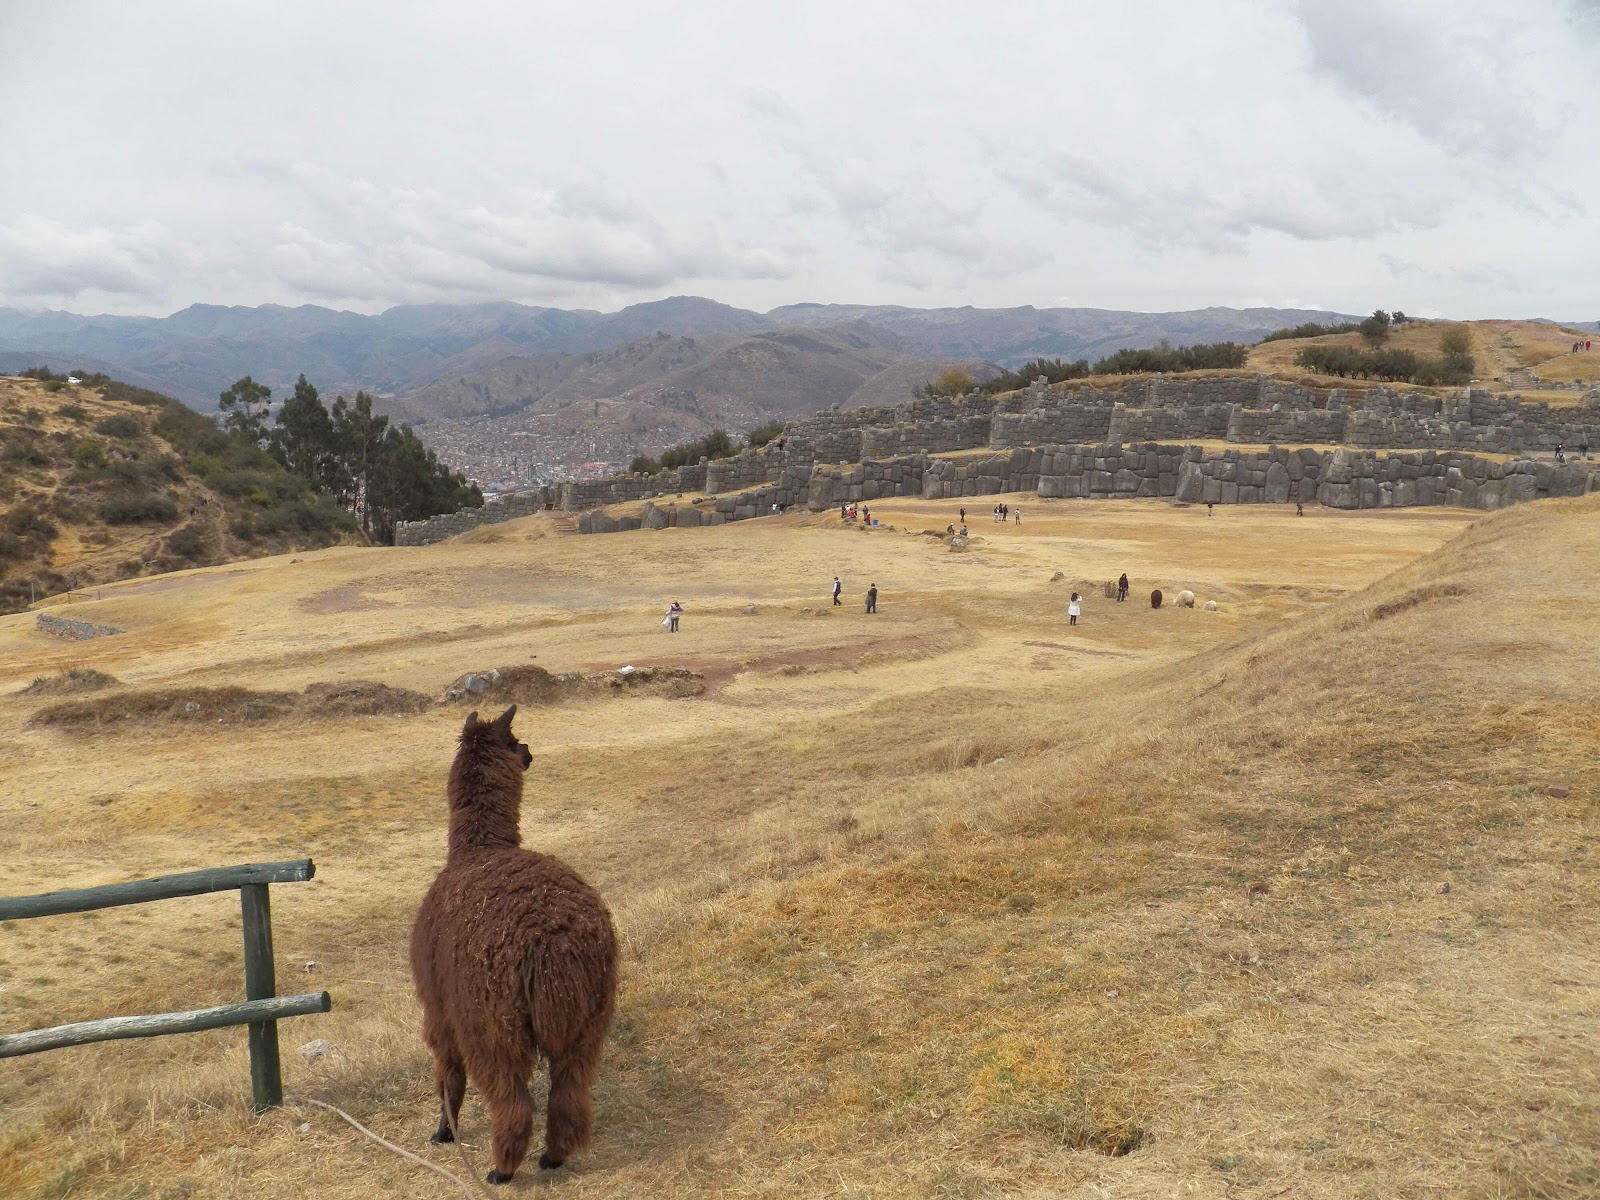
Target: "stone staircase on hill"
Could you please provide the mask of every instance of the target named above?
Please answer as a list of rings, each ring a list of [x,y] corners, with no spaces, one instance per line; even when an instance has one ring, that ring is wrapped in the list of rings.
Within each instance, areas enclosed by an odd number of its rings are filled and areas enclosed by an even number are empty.
[[[555,536],[574,536],[580,533],[578,518],[576,514],[558,513],[552,517],[553,532]]]
[[[1540,381],[1537,376],[1530,370],[1523,368],[1515,368],[1507,371],[1504,377],[1504,382],[1507,387],[1513,390],[1537,390]]]

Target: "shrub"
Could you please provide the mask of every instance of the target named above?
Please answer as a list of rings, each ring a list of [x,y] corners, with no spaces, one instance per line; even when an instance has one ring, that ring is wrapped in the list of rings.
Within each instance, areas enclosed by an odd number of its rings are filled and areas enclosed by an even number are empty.
[[[200,530],[192,524],[186,524],[178,529],[167,539],[166,548],[168,553],[178,558],[190,560],[197,560],[203,557],[207,551],[204,537]]]
[[[1362,338],[1374,347],[1380,346],[1389,336],[1392,317],[1388,312],[1379,309],[1359,323],[1358,330]]]
[[[94,431],[103,435],[123,439],[137,437],[141,431],[138,421],[125,414],[117,414],[103,418],[94,424]]]
[[[1357,332],[1360,324],[1354,322],[1324,325],[1314,322],[1307,322],[1294,327],[1280,329],[1267,334],[1261,339],[1262,343],[1280,340],[1298,339]]]
[[[1044,377],[1049,385],[1087,376],[1092,372],[1087,358],[1068,362],[1061,359],[1039,359],[1028,361],[1015,370],[1007,370],[982,385],[984,392],[999,393],[1018,390],[1031,384],[1039,377]]]
[[[4,451],[4,458],[6,462],[20,466],[47,466],[52,462],[50,458],[34,439],[26,438],[9,440]]]
[[[758,427],[750,432],[747,438],[747,445],[752,448],[760,447],[768,444],[781,435],[784,429],[784,422],[780,420],[774,420]]]
[[[64,390],[67,385],[63,380],[51,380],[44,383],[43,387],[46,392],[55,393]]]
[[[1470,355],[1471,345],[1470,331],[1466,325],[1457,324],[1445,329],[1441,334],[1439,344],[1441,352],[1446,358],[1455,357],[1466,357]]]
[[[1205,369],[1229,369],[1245,366],[1248,348],[1240,344],[1222,342],[1173,348],[1163,345],[1147,349],[1128,349],[1119,351],[1096,362],[1093,368],[1094,374],[1112,374],[1187,371]]]
[[[13,534],[6,532],[0,532],[0,560],[7,559],[14,559],[22,557],[24,550],[21,540]]]
[[[1310,346],[1300,351],[1295,360],[1298,365],[1322,374],[1340,377],[1377,378],[1392,382],[1413,382],[1426,385],[1453,386],[1470,382],[1475,369],[1471,355],[1449,355],[1439,360],[1423,360],[1414,352],[1389,349],[1366,352],[1347,346]]]
[[[650,474],[663,470],[697,463],[701,458],[714,459],[726,458],[733,454],[738,448],[726,430],[718,428],[697,440],[664,451],[658,458],[637,455],[630,465],[630,470]]]
[[[47,541],[56,535],[57,527],[46,515],[30,504],[24,503],[11,508],[4,521],[4,529],[17,538]]]
[[[926,394],[936,396],[955,396],[963,394],[973,389],[974,383],[969,372],[959,366],[953,366],[940,373],[935,379],[926,385]]]
[[[87,423],[89,416],[88,411],[80,405],[74,404],[62,405],[58,410],[59,415],[80,423]]]
[[[254,526],[257,534],[267,536],[291,532],[329,537],[355,531],[355,521],[350,513],[326,498],[318,498],[310,501],[300,500],[270,509],[255,518]]]
[[[163,495],[116,496],[103,502],[100,511],[101,519],[109,524],[170,523],[176,520],[178,515],[177,508],[171,499]]]
[[[71,453],[72,460],[81,467],[89,468],[102,466],[105,461],[104,451],[100,443],[87,440],[77,442],[73,447]]]

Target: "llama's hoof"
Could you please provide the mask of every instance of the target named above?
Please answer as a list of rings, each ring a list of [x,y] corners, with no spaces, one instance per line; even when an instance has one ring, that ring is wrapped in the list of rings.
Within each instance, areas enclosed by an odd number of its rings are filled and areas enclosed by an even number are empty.
[[[435,1144],[447,1144],[454,1141],[454,1135],[447,1129],[440,1129],[433,1134],[430,1139],[430,1143]]]
[[[560,1168],[564,1164],[564,1159],[556,1159],[547,1154],[541,1154],[539,1161],[539,1165],[542,1169],[551,1170]]]
[[[491,1170],[486,1176],[486,1181],[490,1184],[498,1185],[510,1182],[513,1177],[513,1173],[502,1173],[497,1170]]]

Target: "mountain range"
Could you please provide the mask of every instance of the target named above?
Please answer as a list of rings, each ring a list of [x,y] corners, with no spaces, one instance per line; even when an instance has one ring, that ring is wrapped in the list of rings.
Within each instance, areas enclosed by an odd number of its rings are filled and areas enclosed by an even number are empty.
[[[796,304],[759,314],[698,297],[683,296],[634,305],[613,313],[537,307],[505,302],[464,305],[407,305],[370,316],[312,305],[236,307],[197,304],[166,317],[100,316],[0,308],[0,353],[7,362],[47,363],[57,369],[104,367],[131,379],[135,374],[196,407],[213,408],[217,394],[246,373],[278,389],[303,373],[325,391],[366,390],[400,398],[447,378],[482,370],[509,358],[543,354],[582,356],[661,334],[692,338],[848,327],[878,348],[933,358],[984,359],[1011,367],[1036,356],[1095,357],[1122,348],[1150,345],[1163,338],[1176,342],[1257,339],[1270,330],[1310,320],[1344,319],[1324,310],[1211,308],[1176,313],[1142,313],[1080,308],[933,309],[841,304]]]
[[[1148,313],[1082,308],[942,308],[800,303],[760,313],[693,296],[679,296],[604,313],[497,302],[471,305],[408,305],[370,316],[311,305],[236,307],[196,304],[167,317],[94,316],[0,308],[0,374],[38,365],[103,372],[210,411],[221,391],[246,374],[284,395],[302,372],[328,396],[367,389],[391,415],[414,424],[441,453],[480,478],[496,478],[500,469],[471,447],[492,447],[517,432],[520,461],[615,460],[720,426],[736,430],[825,408],[895,403],[951,365],[961,365],[980,381],[1035,357],[1097,358],[1118,350],[1168,342],[1254,341],[1276,328],[1351,318],[1320,310],[1216,307],[1182,312]],[[583,430],[585,412],[596,418],[594,430]]]

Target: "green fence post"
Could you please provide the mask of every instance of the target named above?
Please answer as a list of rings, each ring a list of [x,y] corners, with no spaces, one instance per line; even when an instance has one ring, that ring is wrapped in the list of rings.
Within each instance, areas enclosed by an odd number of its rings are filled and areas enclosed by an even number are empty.
[[[246,993],[246,1000],[266,999],[275,996],[275,967],[273,954],[269,884],[243,884],[241,891]],[[258,1113],[282,1104],[283,1094],[277,1027],[275,1020],[249,1022],[248,1031],[254,1110]]]

